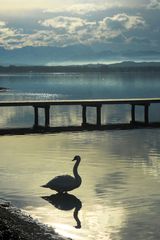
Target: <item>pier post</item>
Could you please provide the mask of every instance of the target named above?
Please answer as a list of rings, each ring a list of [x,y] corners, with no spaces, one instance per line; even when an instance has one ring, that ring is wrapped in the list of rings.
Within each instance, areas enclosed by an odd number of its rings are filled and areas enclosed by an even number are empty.
[[[85,126],[87,122],[86,112],[87,108],[87,106],[83,105],[82,106],[82,126]]]
[[[101,105],[98,105],[96,106],[97,110],[97,127],[100,127],[101,125]]]
[[[46,128],[49,127],[50,123],[50,113],[49,109],[50,111],[50,106],[33,106],[34,108],[34,128],[37,128],[39,125],[39,121],[38,110],[39,108],[43,108],[44,109],[45,117],[45,126]]]
[[[131,123],[134,124],[135,122],[135,105],[133,103],[131,106]]]
[[[38,107],[36,106],[34,106],[34,126],[35,128],[38,127]]]
[[[49,109],[50,111],[50,106],[46,106],[45,109],[45,127],[49,127],[50,123],[50,113]]]
[[[144,107],[144,121],[146,125],[149,123],[149,104],[145,104]]]

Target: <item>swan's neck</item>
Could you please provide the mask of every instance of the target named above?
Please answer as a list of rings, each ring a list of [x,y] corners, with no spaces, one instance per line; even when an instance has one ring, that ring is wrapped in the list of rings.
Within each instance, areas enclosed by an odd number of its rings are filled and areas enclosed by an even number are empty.
[[[81,183],[81,178],[79,174],[78,173],[78,168],[80,161],[76,161],[76,162],[73,168],[73,173],[76,180]]]

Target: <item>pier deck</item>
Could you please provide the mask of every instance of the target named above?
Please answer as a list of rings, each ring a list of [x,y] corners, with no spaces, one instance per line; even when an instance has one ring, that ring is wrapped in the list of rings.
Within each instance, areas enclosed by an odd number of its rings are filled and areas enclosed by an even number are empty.
[[[0,134],[14,134],[37,133],[51,132],[70,131],[94,130],[118,129],[130,129],[142,127],[160,127],[160,121],[157,123],[153,123],[149,121],[149,106],[152,104],[160,103],[160,98],[134,98],[130,99],[100,99],[68,100],[38,100],[16,101],[0,101],[0,107],[11,107],[28,106],[32,106],[34,110],[34,120],[33,127],[29,128],[4,129],[0,129]],[[57,127],[50,127],[50,106],[73,106],[77,105],[82,107],[82,122],[80,126],[71,126],[63,127],[65,126]],[[118,105],[120,104],[123,105],[130,105],[131,109],[131,120],[129,123],[113,124],[107,124],[103,125],[101,122],[102,105]],[[96,107],[96,124],[89,124],[87,121],[87,107]],[[143,106],[144,120],[143,122],[136,121],[136,106]],[[45,116],[45,122],[44,126],[39,126],[39,108],[43,108]]]

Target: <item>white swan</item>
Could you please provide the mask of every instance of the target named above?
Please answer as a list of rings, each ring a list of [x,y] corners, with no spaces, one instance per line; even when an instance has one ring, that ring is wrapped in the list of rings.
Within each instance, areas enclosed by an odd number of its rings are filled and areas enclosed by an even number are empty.
[[[42,187],[49,188],[56,191],[56,192],[61,193],[65,193],[79,187],[80,186],[82,181],[81,178],[78,173],[78,167],[81,160],[80,156],[76,155],[72,161],[76,161],[75,166],[74,164],[73,171],[74,177],[73,177],[69,175],[64,175],[58,176],[49,181],[47,184],[40,186]]]

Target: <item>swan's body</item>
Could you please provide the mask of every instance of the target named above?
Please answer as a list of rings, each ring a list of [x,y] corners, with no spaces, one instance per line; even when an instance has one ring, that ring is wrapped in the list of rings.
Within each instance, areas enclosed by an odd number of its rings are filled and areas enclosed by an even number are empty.
[[[73,160],[73,161],[77,161],[76,162],[73,168],[73,173],[74,177],[73,177],[69,175],[64,175],[58,176],[49,181],[48,183],[42,186],[42,187],[49,188],[58,192],[58,193],[62,193],[67,192],[79,187],[80,186],[82,181],[81,178],[78,173],[78,167],[81,160],[80,156],[75,156]]]

